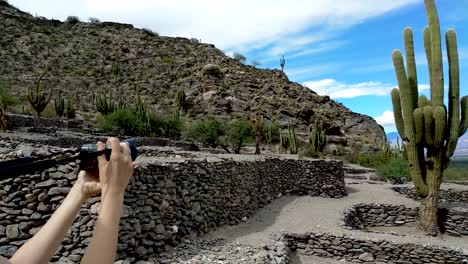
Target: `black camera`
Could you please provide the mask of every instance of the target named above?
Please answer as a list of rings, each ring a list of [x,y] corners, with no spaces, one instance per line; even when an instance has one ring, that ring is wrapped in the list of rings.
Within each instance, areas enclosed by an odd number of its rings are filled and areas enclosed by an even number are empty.
[[[104,150],[98,151],[96,144],[86,144],[81,146],[79,154],[80,166],[81,170],[89,171],[93,171],[98,169],[98,164],[97,157],[104,154],[106,155],[107,160],[109,160],[111,155],[112,150],[110,145],[106,145]],[[128,139],[121,142],[128,144],[132,161],[135,161],[138,155],[138,152],[136,146],[136,139]]]

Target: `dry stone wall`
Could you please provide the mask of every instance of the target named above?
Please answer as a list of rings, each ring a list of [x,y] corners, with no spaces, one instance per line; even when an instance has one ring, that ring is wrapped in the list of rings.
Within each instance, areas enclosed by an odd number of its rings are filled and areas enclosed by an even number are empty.
[[[118,250],[119,258],[134,261],[147,259],[156,253],[164,251],[180,243],[184,238],[196,236],[219,226],[237,224],[282,194],[311,195],[337,198],[346,195],[342,164],[340,161],[324,160],[265,159],[245,161],[221,160],[180,160],[180,162],[159,163],[155,160],[142,164],[133,178],[125,197],[124,215],[121,221]],[[77,175],[77,163],[70,163],[35,174],[0,180],[0,255],[9,256],[44,224],[66,195]],[[91,237],[99,206],[99,198],[92,198],[84,205],[59,251],[55,260],[66,259],[75,262],[79,261]]]
[[[439,202],[458,203],[463,203],[468,204],[468,191],[464,190],[460,190],[449,189],[445,190],[440,190],[439,197]],[[408,187],[392,187],[392,191],[393,190],[410,198],[414,200],[419,200],[421,199],[417,194],[414,188]]]
[[[337,236],[326,234],[306,233],[308,234],[286,234],[284,238],[291,250],[297,252],[298,254],[318,256],[327,258],[344,259],[350,260],[354,262],[373,263],[379,262],[390,263],[464,263],[468,262],[468,256],[462,252],[444,248],[424,246],[412,244],[396,244],[382,240],[366,240],[356,239],[345,236]]]
[[[356,230],[366,230],[367,227],[390,226],[399,226],[418,221],[419,213],[418,208],[409,208],[402,205],[378,204],[357,204],[344,213],[343,221],[345,226]],[[449,210],[445,208],[440,208],[439,213],[441,228],[445,234],[453,236],[468,236],[468,212],[465,211]]]

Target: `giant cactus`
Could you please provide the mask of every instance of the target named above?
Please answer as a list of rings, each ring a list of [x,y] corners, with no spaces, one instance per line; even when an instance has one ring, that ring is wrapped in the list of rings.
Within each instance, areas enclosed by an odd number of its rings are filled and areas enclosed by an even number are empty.
[[[431,95],[430,100],[423,95],[418,97],[418,86],[413,41],[413,33],[411,28],[405,28],[404,33],[404,41],[406,56],[406,71],[403,61],[402,53],[398,50],[393,51],[393,61],[398,82],[399,89],[393,89],[391,95],[397,129],[403,141],[412,179],[418,194],[422,199],[420,209],[420,228],[429,234],[436,235],[439,231],[437,224],[438,211],[437,207],[440,186],[443,174],[448,165],[457,145],[458,138],[464,134],[468,125],[468,96],[463,97],[460,101],[459,88],[459,71],[456,33],[453,29],[449,29],[446,34],[446,42],[449,67],[449,74],[448,109],[444,104],[444,89],[442,52],[439,20],[434,0],[425,0],[425,5],[429,22],[429,26],[424,29],[424,43],[429,70]]]
[[[42,90],[41,83],[43,79],[48,72],[49,66],[46,64],[43,71],[38,78],[35,83],[35,89],[28,88],[28,99],[31,105],[36,112],[39,117],[41,113],[42,113],[50,101],[52,97],[52,87],[49,88],[49,91],[47,95],[44,91],[40,91]]]

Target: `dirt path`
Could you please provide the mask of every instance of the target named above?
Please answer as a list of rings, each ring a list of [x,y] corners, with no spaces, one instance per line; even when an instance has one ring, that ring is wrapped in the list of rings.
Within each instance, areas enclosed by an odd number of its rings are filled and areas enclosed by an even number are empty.
[[[282,232],[294,232],[303,233],[311,231],[316,232],[325,232],[337,235],[345,234],[364,239],[383,239],[400,243],[411,243],[425,245],[435,245],[458,249],[468,250],[468,239],[445,236],[441,238],[426,237],[415,230],[408,236],[401,236],[389,234],[366,233],[366,232],[345,229],[340,226],[343,211],[358,203],[387,203],[412,207],[418,207],[418,202],[409,199],[391,190],[389,184],[371,184],[354,180],[347,180],[349,196],[341,199],[333,199],[317,197],[303,197],[289,196],[280,198],[264,208],[245,222],[238,225],[222,228],[208,234],[205,238],[222,238],[228,243],[237,243],[257,246],[271,243],[272,239]]]

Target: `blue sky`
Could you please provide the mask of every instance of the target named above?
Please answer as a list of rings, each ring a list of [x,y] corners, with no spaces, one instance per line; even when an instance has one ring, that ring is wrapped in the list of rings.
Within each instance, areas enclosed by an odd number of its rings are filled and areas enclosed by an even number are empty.
[[[50,18],[63,19],[70,15],[75,15],[85,20],[89,17],[97,17],[104,21],[113,21],[133,24],[137,27],[147,27],[163,35],[172,36],[195,37],[205,42],[212,43],[227,53],[239,52],[245,55],[249,63],[254,60],[261,63],[260,68],[279,68],[279,58],[284,53],[286,60],[285,70],[291,80],[303,84],[321,94],[327,94],[354,111],[374,117],[390,132],[395,130],[389,91],[397,85],[390,55],[394,49],[403,49],[402,31],[407,26],[413,27],[415,35],[416,58],[418,66],[418,77],[423,93],[428,93],[427,65],[422,40],[422,32],[427,22],[423,0],[290,0],[286,1],[274,0],[259,0],[255,1],[243,0],[232,1],[208,0],[181,0],[177,1],[155,0],[45,0],[38,1],[22,0],[9,0],[12,4],[25,11]],[[467,95],[468,70],[468,0],[436,0],[443,34],[450,27],[457,29],[460,58],[461,94]],[[448,68],[445,63],[445,73]]]

